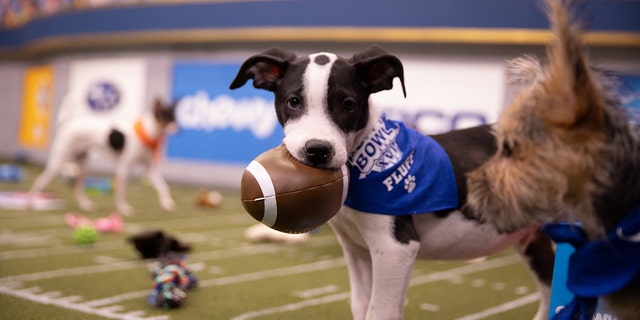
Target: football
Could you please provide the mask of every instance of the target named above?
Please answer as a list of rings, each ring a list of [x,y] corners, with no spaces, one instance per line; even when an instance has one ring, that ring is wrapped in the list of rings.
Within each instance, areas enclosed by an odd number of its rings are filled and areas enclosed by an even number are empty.
[[[289,233],[301,233],[308,232],[319,227],[333,217],[339,210],[347,194],[349,176],[346,166],[333,170],[321,169],[308,166],[298,161],[289,153],[284,145],[280,145],[261,154],[250,163],[243,173],[241,181],[241,198],[243,206],[250,215],[267,226],[279,231]]]

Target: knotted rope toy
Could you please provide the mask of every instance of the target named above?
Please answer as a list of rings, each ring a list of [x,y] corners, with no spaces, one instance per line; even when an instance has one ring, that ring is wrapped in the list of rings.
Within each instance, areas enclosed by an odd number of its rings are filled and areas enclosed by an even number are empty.
[[[184,256],[170,251],[160,262],[158,266],[152,272],[152,276],[154,283],[153,289],[147,299],[149,303],[155,307],[161,307],[165,309],[178,308],[183,304],[187,297],[187,291],[197,286],[197,280],[187,267],[184,261]]]

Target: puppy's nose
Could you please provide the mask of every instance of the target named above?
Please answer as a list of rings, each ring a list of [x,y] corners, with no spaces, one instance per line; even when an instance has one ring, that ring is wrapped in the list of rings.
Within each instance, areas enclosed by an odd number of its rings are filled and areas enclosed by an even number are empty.
[[[321,166],[325,165],[330,161],[333,156],[333,147],[328,141],[316,139],[311,139],[305,143],[305,147],[306,157],[310,164],[314,166]]]

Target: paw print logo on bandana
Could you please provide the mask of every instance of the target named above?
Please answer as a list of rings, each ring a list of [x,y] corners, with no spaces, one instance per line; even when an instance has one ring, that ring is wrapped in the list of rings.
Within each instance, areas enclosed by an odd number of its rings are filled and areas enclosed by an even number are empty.
[[[407,190],[407,193],[410,193],[415,189],[416,185],[416,181],[415,176],[411,175],[408,175],[404,180],[404,189]]]

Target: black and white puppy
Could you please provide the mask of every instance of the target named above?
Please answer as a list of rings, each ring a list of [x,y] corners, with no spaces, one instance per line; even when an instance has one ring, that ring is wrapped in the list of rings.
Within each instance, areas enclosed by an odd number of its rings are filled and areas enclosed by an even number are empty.
[[[289,152],[298,160],[309,165],[324,168],[337,168],[348,162],[351,176],[347,201],[341,210],[329,223],[339,239],[348,266],[351,290],[351,310],[354,319],[402,319],[409,280],[415,259],[470,259],[485,256],[513,245],[524,255],[534,271],[541,294],[539,308],[533,319],[546,319],[549,306],[550,285],[554,258],[551,242],[533,226],[508,234],[500,234],[490,225],[467,219],[462,212],[466,201],[466,174],[489,158],[496,150],[495,140],[487,125],[426,138],[399,122],[387,119],[385,115],[369,105],[369,96],[376,92],[393,88],[393,78],[399,77],[404,89],[403,67],[399,59],[377,47],[369,47],[348,59],[329,53],[318,53],[302,57],[281,49],[272,49],[246,59],[230,88],[238,88],[252,78],[254,87],[274,92],[277,117],[284,129],[284,142]],[[413,140],[427,140],[425,148]]]
[[[74,116],[72,110],[74,106],[68,104],[74,99],[67,99],[63,102],[58,119],[56,132],[44,171],[37,177],[29,193],[31,199],[45,188],[48,183],[57,175],[65,164],[70,163],[76,164],[78,170],[73,189],[78,205],[84,210],[89,211],[95,209],[95,204],[87,197],[84,187],[84,179],[86,172],[86,165],[89,152],[96,151],[113,155],[117,162],[115,172],[114,186],[116,207],[118,212],[125,215],[131,214],[133,209],[126,200],[126,180],[133,165],[140,162],[148,167],[147,176],[149,181],[158,194],[160,204],[163,209],[171,211],[175,208],[175,203],[170,194],[170,190],[158,167],[159,153],[165,134],[177,131],[174,112],[175,105],[164,105],[161,100],[156,100],[151,111],[143,113],[136,120],[117,123],[113,119],[89,115]]]

